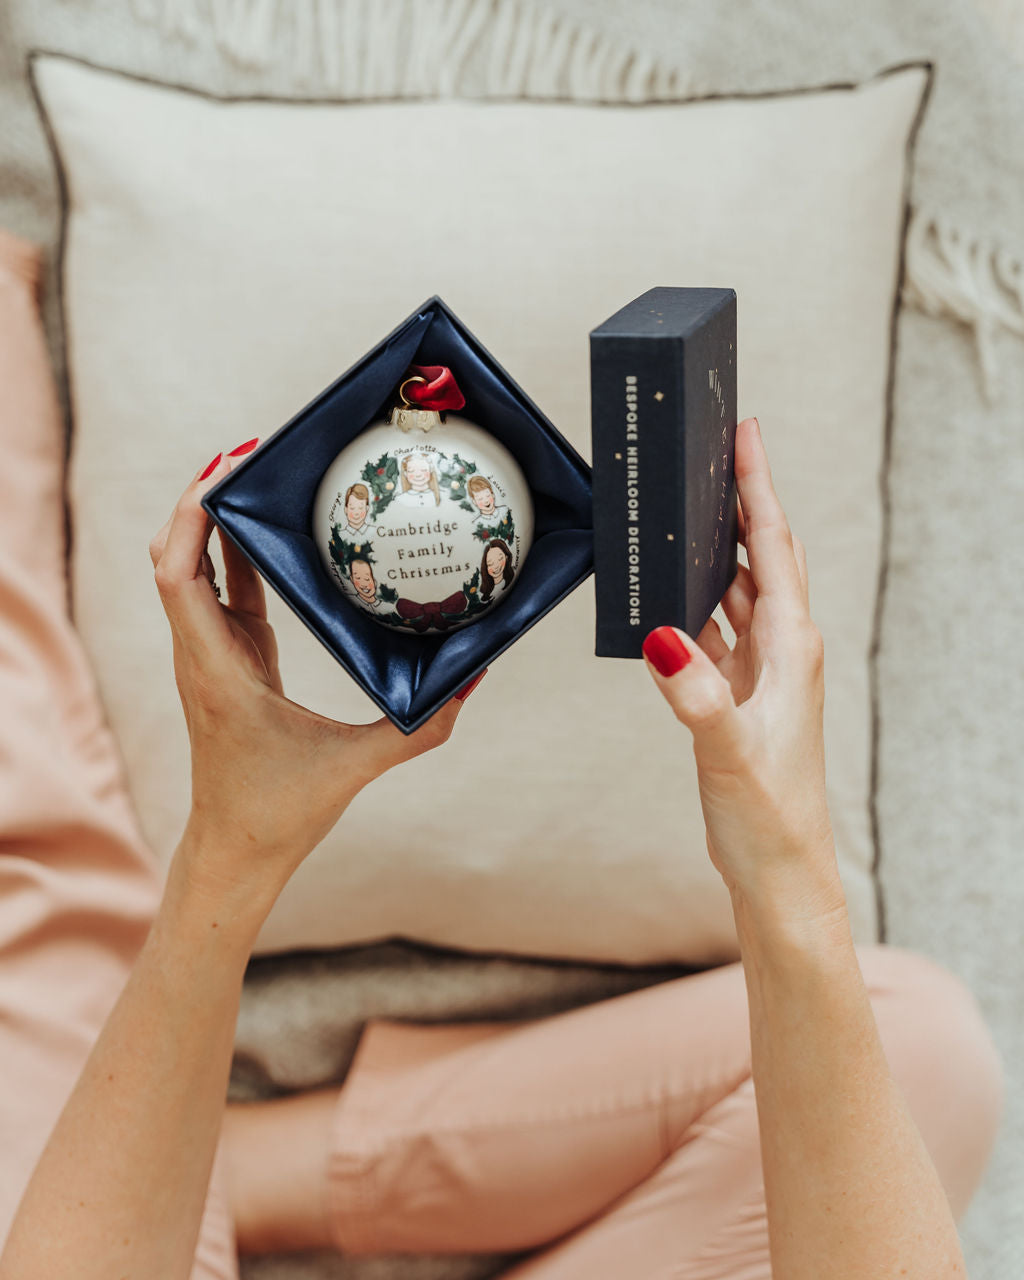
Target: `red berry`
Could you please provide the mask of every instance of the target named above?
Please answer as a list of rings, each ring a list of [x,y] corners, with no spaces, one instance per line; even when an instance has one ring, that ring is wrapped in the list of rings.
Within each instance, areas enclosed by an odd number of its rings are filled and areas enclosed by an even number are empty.
[[[384,468],[378,468],[376,472],[376,474],[381,475],[385,474],[384,473]]]

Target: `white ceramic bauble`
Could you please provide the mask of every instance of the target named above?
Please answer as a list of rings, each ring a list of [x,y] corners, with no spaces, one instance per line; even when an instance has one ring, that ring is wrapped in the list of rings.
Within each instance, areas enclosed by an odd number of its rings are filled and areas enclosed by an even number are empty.
[[[530,490],[521,469],[509,450],[488,432],[461,416],[413,407],[394,409],[391,421],[373,423],[343,449],[323,474],[313,505],[313,535],[325,568],[346,599],[383,625],[414,634],[439,634],[470,624],[501,603],[514,588],[533,537],[534,515]]]

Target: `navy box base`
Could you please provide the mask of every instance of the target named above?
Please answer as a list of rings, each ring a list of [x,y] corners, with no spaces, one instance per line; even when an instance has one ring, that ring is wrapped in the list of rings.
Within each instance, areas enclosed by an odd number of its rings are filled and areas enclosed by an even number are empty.
[[[265,579],[382,710],[405,734],[415,731],[463,685],[482,670],[593,572],[591,472],[586,462],[437,295],[415,311],[371,351],[268,439],[203,497],[203,506],[216,523],[231,537]],[[342,448],[390,407],[400,379],[410,364],[450,366],[467,401],[461,413],[496,436],[515,455],[530,485],[535,511],[534,541],[520,568],[518,583],[505,602],[470,625],[443,635],[416,635],[390,631],[365,616],[343,597],[324,569],[310,532],[313,498],[322,475]]]

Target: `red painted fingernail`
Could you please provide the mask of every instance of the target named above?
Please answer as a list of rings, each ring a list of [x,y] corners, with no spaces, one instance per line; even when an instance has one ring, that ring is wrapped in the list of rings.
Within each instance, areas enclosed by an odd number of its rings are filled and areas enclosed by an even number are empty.
[[[241,456],[250,452],[256,447],[259,442],[259,437],[256,437],[238,446],[229,452],[228,456],[231,457]]]
[[[218,464],[222,457],[222,453],[218,453],[214,459],[209,464],[199,477],[199,480],[204,480],[211,474]]]
[[[460,701],[464,701],[478,685],[486,673],[486,669],[471,680],[454,695],[455,699]]]
[[[692,656],[673,628],[669,626],[661,626],[651,631],[643,642],[642,651],[663,677],[673,676],[689,663]]]

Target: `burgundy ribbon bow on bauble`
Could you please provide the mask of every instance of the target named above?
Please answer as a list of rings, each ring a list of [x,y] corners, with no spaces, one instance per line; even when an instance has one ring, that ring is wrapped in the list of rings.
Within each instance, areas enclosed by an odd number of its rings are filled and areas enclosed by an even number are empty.
[[[431,626],[443,631],[449,629],[451,623],[443,614],[460,615],[468,606],[468,601],[464,592],[458,591],[441,601],[420,603],[406,598],[398,598],[395,607],[400,616],[409,621],[418,632],[422,632]]]
[[[446,366],[414,366],[410,366],[406,378],[419,377],[427,379],[426,383],[414,382],[403,383],[405,399],[419,407],[438,411],[463,409],[466,402],[450,369]]]

